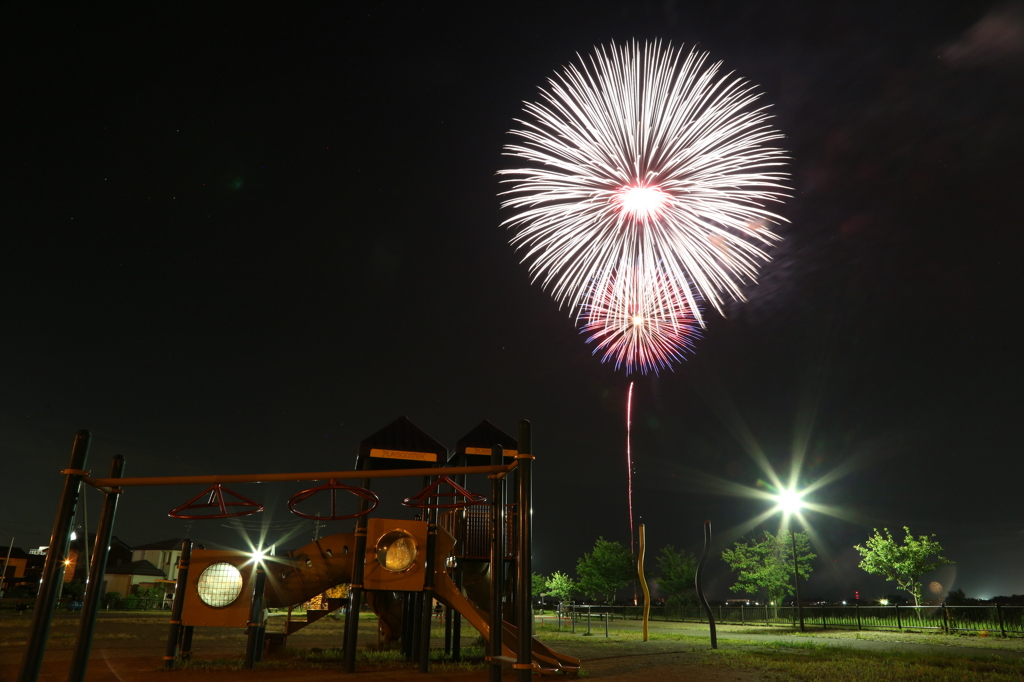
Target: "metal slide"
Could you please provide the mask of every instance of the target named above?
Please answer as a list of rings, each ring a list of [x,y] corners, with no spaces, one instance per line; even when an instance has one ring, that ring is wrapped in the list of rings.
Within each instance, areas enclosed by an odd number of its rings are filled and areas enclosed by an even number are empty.
[[[354,533],[339,533],[322,538],[283,556],[265,558],[267,570],[266,603],[272,607],[285,607],[303,602],[336,585],[351,580],[354,542]],[[490,620],[487,612],[477,607],[459,591],[444,567],[454,545],[454,538],[443,528],[439,527],[434,562],[435,596],[466,618],[485,638],[489,640]],[[532,650],[534,669],[542,674],[563,673],[576,674],[581,664],[578,659],[556,652],[533,637]],[[401,608],[393,594],[367,591],[368,602],[390,635],[393,637],[401,633]],[[503,654],[515,659],[519,634],[517,627],[505,622],[502,635]]]
[[[487,613],[477,607],[464,596],[460,592],[447,573],[435,573],[435,597],[457,611],[473,625],[486,640],[490,640],[490,619]],[[536,639],[532,637],[532,653],[534,670],[542,674],[568,673],[576,675],[580,666],[579,659],[554,651]],[[502,640],[503,655],[515,659],[519,634],[515,626],[503,621]]]

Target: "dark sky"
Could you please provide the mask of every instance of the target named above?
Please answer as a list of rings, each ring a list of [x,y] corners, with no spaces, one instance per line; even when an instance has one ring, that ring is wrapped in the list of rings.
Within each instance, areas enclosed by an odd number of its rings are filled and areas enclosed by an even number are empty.
[[[1024,508],[1022,502],[1020,322],[1024,135],[1024,5],[978,2],[628,2],[456,4],[366,3],[351,9],[248,3],[228,11],[142,6],[116,12],[25,5],[5,9],[4,183],[0,359],[0,542],[28,548],[47,543],[73,433],[83,427],[94,433],[89,467],[104,474],[114,453],[125,455],[127,476],[348,470],[359,441],[403,414],[447,446],[486,417],[511,434],[522,417],[534,424],[536,571],[569,571],[599,535],[628,544],[624,402],[634,378],[634,508],[647,524],[649,544],[700,550],[703,520],[714,521],[716,554],[746,531],[767,503],[721,492],[730,484],[752,487],[766,477],[750,454],[758,449],[785,474],[800,443],[807,442],[801,484],[846,472],[809,497],[841,515],[809,514],[820,557],[804,595],[835,600],[895,593],[896,588],[860,571],[852,548],[878,526],[937,535],[955,565],[934,578],[971,596],[1024,593]],[[791,157],[793,197],[778,211],[790,221],[748,300],[711,315],[691,360],[660,376],[627,377],[593,356],[568,315],[528,278],[501,225],[496,171],[512,164],[500,154],[522,105],[554,71],[597,45],[634,39],[697,45],[763,91]],[[155,487],[125,494],[115,533],[131,545],[182,536],[186,527],[165,514],[200,490]],[[236,488],[267,504],[268,541],[308,542],[313,524],[292,518],[283,504],[300,484]],[[242,546],[238,533],[213,520],[191,527],[197,539]],[[728,597],[729,568],[717,560],[709,570],[713,596]],[[419,488],[413,482],[389,490],[389,504]],[[90,490],[88,513],[95,524],[101,496]]]

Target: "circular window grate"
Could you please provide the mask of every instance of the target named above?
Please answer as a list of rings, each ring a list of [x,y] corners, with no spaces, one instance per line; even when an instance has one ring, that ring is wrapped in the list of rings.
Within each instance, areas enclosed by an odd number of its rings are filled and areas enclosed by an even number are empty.
[[[376,544],[377,561],[382,567],[391,572],[402,572],[412,567],[416,558],[417,552],[416,543],[412,535],[405,531],[396,529],[384,534]]]
[[[238,568],[229,563],[222,562],[209,565],[201,574],[197,584],[198,597],[207,605],[215,608],[228,606],[236,600],[241,592],[243,580]]]

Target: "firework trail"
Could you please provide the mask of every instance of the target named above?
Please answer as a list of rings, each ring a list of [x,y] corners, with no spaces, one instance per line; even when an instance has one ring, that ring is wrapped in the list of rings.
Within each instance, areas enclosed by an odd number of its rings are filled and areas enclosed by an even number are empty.
[[[765,207],[786,197],[785,152],[768,144],[782,136],[769,126],[765,107],[751,108],[759,96],[745,81],[718,73],[720,64],[707,64],[707,54],[654,44],[603,47],[549,79],[539,102],[525,104],[526,115],[511,132],[519,141],[505,147],[505,154],[529,162],[529,166],[499,171],[510,186],[503,194],[503,206],[516,211],[504,224],[515,231],[511,241],[521,251],[534,279],[579,317],[594,339],[624,334],[612,331],[601,334],[599,319],[617,320],[604,312],[611,300],[629,290],[654,297],[630,305],[668,307],[651,317],[672,320],[687,314],[703,327],[698,298],[720,311],[726,297],[742,299],[741,284],[755,280],[758,266],[769,257],[763,249],[779,238],[768,227],[783,220]],[[675,344],[656,334],[635,338],[634,351],[619,351],[619,342],[607,342],[605,360],[614,357],[629,370],[636,359],[644,372],[679,359],[685,335],[677,333]],[[674,283],[635,284],[650,278]]]

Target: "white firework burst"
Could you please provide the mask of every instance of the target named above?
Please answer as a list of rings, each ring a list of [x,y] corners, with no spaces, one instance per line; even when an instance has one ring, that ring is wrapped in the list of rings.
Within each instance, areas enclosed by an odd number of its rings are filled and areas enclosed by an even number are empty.
[[[511,132],[519,141],[505,146],[505,154],[530,162],[529,166],[499,171],[511,188],[502,193],[504,206],[517,212],[503,224],[516,230],[511,242],[523,253],[532,275],[561,304],[580,314],[591,292],[610,290],[612,277],[621,284],[653,276],[671,279],[700,324],[704,324],[696,303],[698,296],[720,312],[726,296],[742,300],[741,284],[756,279],[758,266],[769,258],[764,248],[780,238],[769,227],[783,220],[765,207],[787,196],[784,151],[769,144],[783,136],[769,125],[766,107],[754,107],[759,95],[746,81],[719,72],[720,63],[707,64],[707,54],[655,44],[599,47],[594,54],[556,74],[541,91],[541,101],[525,104],[526,115]]]

